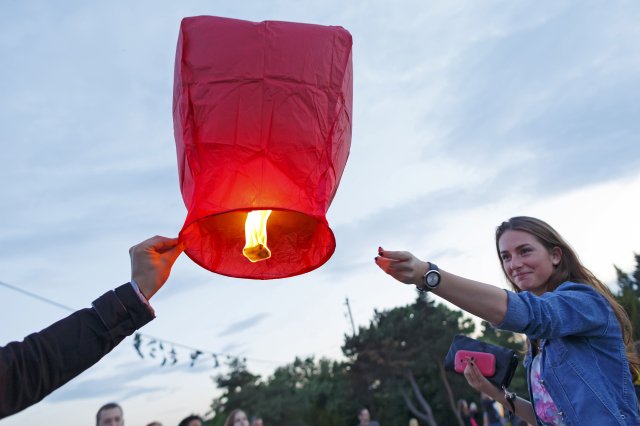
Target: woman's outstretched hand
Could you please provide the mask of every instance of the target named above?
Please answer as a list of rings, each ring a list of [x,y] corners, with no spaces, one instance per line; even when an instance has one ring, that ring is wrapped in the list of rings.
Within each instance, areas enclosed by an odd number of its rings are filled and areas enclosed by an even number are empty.
[[[429,268],[428,262],[422,261],[409,252],[405,251],[390,251],[384,250],[380,247],[378,250],[378,256],[374,259],[378,267],[391,276],[402,283],[420,285],[422,284],[422,278]]]

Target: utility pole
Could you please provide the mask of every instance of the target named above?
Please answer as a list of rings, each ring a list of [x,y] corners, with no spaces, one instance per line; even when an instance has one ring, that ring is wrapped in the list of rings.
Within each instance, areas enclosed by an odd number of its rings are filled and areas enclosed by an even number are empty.
[[[352,314],[348,297],[345,297],[345,305],[347,306],[348,316],[349,317],[352,329],[352,334],[355,338],[356,333],[355,331],[355,327]]]

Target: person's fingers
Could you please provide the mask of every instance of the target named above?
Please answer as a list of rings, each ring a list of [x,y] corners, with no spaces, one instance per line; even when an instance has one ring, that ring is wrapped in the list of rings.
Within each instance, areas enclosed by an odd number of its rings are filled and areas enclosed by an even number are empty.
[[[154,249],[159,252],[163,252],[174,248],[179,246],[180,242],[179,238],[171,238],[160,236],[154,236],[146,241],[148,246]]]
[[[479,370],[473,361],[466,362],[464,373],[465,377],[470,384],[477,384],[481,379],[481,374]]]
[[[376,264],[382,269],[386,271],[390,269],[392,265],[393,265],[399,262],[399,261],[387,258],[381,256],[377,256],[374,260],[375,260]]]
[[[467,362],[464,369],[463,373],[466,379],[470,382],[473,377],[473,371],[470,363],[468,362]]]
[[[473,360],[472,359],[469,363],[472,371],[472,374],[477,378],[475,379],[480,379],[483,377],[481,372]]]
[[[173,264],[178,257],[183,253],[184,249],[184,248],[180,243],[164,252],[163,254],[169,256],[170,263]]]
[[[375,258],[376,264],[385,272],[397,278],[409,278],[412,274],[412,269],[408,262],[400,260],[389,259],[384,257],[379,256]]]
[[[401,261],[405,261],[411,259],[412,256],[410,252],[404,251],[395,251],[383,250],[380,246],[378,252],[381,257],[389,259]]]
[[[136,253],[142,254],[144,252],[156,252],[162,254],[170,250],[179,249],[180,253],[183,249],[183,246],[178,238],[169,238],[161,236],[154,236],[135,245],[129,249],[129,252],[132,257]]]

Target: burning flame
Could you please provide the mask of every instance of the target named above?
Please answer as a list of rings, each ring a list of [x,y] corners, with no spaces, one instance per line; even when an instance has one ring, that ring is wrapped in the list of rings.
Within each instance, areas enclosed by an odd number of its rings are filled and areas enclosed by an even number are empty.
[[[243,249],[243,255],[252,262],[256,262],[265,260],[271,257],[271,252],[267,246],[267,233],[266,229],[267,221],[272,210],[256,210],[248,213],[245,225],[245,231],[246,243]]]

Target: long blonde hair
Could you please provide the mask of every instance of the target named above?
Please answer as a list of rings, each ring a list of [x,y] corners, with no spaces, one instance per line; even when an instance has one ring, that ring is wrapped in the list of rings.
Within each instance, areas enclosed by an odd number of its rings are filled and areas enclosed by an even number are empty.
[[[235,415],[241,412],[243,413],[245,412],[241,409],[234,409],[228,416],[225,421],[224,426],[233,426],[235,421]]]
[[[561,260],[546,283],[545,291],[553,291],[561,284],[567,281],[588,284],[605,297],[613,309],[620,326],[630,370],[633,380],[637,380],[640,367],[640,361],[634,347],[632,325],[624,308],[618,303],[608,287],[601,282],[593,273],[583,266],[575,252],[559,233],[544,221],[532,217],[518,216],[504,222],[497,227],[495,239],[498,256],[502,263],[500,254],[499,241],[502,235],[508,230],[514,230],[526,232],[535,237],[549,252],[557,246],[561,251]],[[521,291],[514,283],[503,267],[503,272],[512,286],[513,290],[517,292]]]

